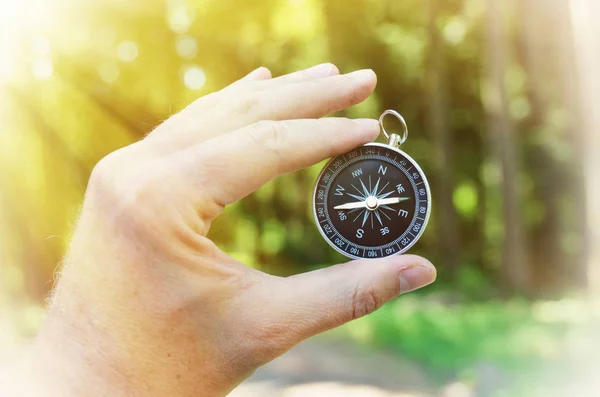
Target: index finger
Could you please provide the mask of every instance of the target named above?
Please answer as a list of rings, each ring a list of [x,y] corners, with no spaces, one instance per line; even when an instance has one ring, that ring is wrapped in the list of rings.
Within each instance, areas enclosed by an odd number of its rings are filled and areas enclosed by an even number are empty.
[[[176,120],[181,120],[181,125],[174,125],[167,134],[155,134],[154,142],[171,151],[176,151],[262,120],[283,120],[307,118],[318,118],[364,101],[374,90],[377,80],[375,73],[371,70],[362,70],[343,75],[336,75],[313,79],[304,79],[293,78],[289,81],[274,85],[268,89],[254,90],[250,92],[242,92],[235,95],[220,93],[219,98],[224,103],[200,111],[192,104],[177,115]]]
[[[378,120],[368,119],[324,118],[281,121],[263,121],[230,133],[217,137],[206,143],[188,148],[177,156],[174,165],[177,169],[177,174],[185,176],[187,185],[195,187],[192,191],[195,197],[208,194],[217,203],[224,206],[235,202],[256,190],[270,180],[280,175],[301,169],[333,156],[341,154],[375,139],[379,132]],[[207,185],[204,181],[211,181]]]

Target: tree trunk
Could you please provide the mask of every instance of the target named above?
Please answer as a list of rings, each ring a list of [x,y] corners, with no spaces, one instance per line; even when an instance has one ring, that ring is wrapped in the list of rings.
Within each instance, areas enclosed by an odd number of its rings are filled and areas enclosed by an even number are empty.
[[[444,267],[448,272],[448,277],[452,279],[459,264],[460,231],[458,218],[453,202],[454,171],[453,146],[449,122],[446,77],[446,63],[444,47],[436,23],[437,16],[442,2],[438,0],[429,0],[429,6],[428,27],[430,47],[427,68],[427,99],[428,115],[427,120],[430,131],[434,148],[435,166],[435,183],[437,190],[434,194],[434,211],[437,221],[438,244],[440,255],[444,262]]]
[[[597,21],[597,16],[600,11],[600,4],[595,0],[571,0],[571,13],[574,41],[576,68],[578,79],[577,85],[578,99],[580,110],[581,142],[586,144],[581,146],[583,177],[585,188],[585,195],[583,199],[587,221],[587,231],[582,237],[587,247],[586,257],[587,279],[588,292],[593,295],[600,293],[600,272],[598,268],[600,261],[600,210],[598,204],[600,193],[600,179],[597,174],[600,169],[600,158],[598,150],[600,146],[600,114],[596,108],[600,100],[600,47],[597,40],[600,35],[600,26]]]
[[[504,82],[507,65],[508,51],[506,39],[505,8],[505,3],[495,0],[487,0],[487,24],[486,47],[487,51],[485,77],[484,101],[488,117],[492,156],[501,172],[501,189],[504,225],[504,237],[502,251],[501,274],[506,287],[511,292],[526,292],[530,282],[529,266],[526,260],[525,246],[518,191],[518,177],[519,163],[515,144],[514,129],[508,111],[508,102]]]
[[[568,4],[562,0],[532,0],[520,3],[521,25],[520,55],[522,64],[527,76],[526,93],[531,109],[522,131],[533,131],[547,123],[548,116],[556,107],[570,108],[572,102],[565,99],[564,89],[572,74],[566,72],[568,59],[572,58],[566,48],[570,32],[568,28]],[[529,254],[532,273],[535,274],[534,283],[534,290],[538,292],[563,290],[573,284],[577,258],[568,255],[561,243],[562,237],[574,227],[578,220],[564,221],[563,199],[573,203],[580,185],[574,176],[575,171],[563,166],[546,146],[528,144],[527,169],[535,182],[534,191],[535,199],[544,205],[544,218],[528,230]],[[556,84],[547,85],[549,75],[556,80]],[[556,189],[556,186],[566,186],[568,189]],[[566,144],[572,144],[565,138]]]

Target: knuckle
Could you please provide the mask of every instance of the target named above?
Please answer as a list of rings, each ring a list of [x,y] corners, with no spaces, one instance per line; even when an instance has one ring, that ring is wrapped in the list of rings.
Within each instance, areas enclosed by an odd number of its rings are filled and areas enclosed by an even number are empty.
[[[288,130],[284,123],[268,120],[264,120],[253,124],[250,130],[250,137],[256,144],[275,154],[279,155],[287,140]]]
[[[119,151],[110,154],[98,162],[93,170],[89,181],[87,195],[94,203],[97,208],[103,209],[103,213],[109,214],[118,219],[123,219],[139,221],[149,217],[153,210],[158,207],[159,194],[164,185],[160,183],[159,176],[154,173],[144,172],[136,167],[129,170],[123,171],[124,166]]]
[[[119,193],[117,199],[118,207],[121,212],[129,214],[138,214],[143,213],[152,208],[156,208],[157,191],[159,187],[154,178],[150,177],[146,177],[142,178],[135,178],[135,181],[130,181],[126,184],[122,186],[117,190]]]
[[[250,96],[246,96],[240,99],[235,103],[234,108],[235,112],[244,115],[257,113],[261,106],[261,102],[258,97],[251,95]]]
[[[100,160],[93,168],[88,183],[88,190],[103,190],[110,186],[116,175],[119,165],[119,151],[117,151],[109,154]]]
[[[354,291],[351,308],[352,312],[351,318],[356,319],[372,313],[381,307],[383,303],[383,300],[375,290],[372,285],[358,285]]]

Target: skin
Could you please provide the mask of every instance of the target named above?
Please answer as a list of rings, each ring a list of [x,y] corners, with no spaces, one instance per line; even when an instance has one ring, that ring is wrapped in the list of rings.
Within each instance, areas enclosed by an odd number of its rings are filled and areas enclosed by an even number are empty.
[[[272,276],[248,267],[225,254],[206,235],[214,218],[228,205],[245,197],[276,176],[301,169],[374,140],[380,132],[376,119],[319,118],[364,101],[376,87],[376,76],[370,69],[342,75],[334,65],[326,64],[273,79],[267,68],[258,69],[224,89],[199,99],[163,123],[143,140],[108,155],[98,163],[91,176],[79,220],[41,330],[19,360],[5,374],[1,395],[26,396],[224,396],[262,365],[274,359],[304,339],[372,312],[390,299],[435,281],[436,270],[427,260],[410,254],[375,260],[358,260],[286,278]]]

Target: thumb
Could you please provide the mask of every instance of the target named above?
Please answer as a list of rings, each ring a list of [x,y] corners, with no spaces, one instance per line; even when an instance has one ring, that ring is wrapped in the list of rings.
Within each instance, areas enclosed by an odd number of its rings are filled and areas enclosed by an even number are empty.
[[[412,291],[432,283],[436,277],[436,269],[429,261],[421,257],[412,255],[402,255],[373,260],[358,260],[335,266],[282,279],[277,307],[272,313],[280,323],[285,323],[297,338],[296,343],[306,338],[371,313],[380,308],[383,304],[401,294]]]

